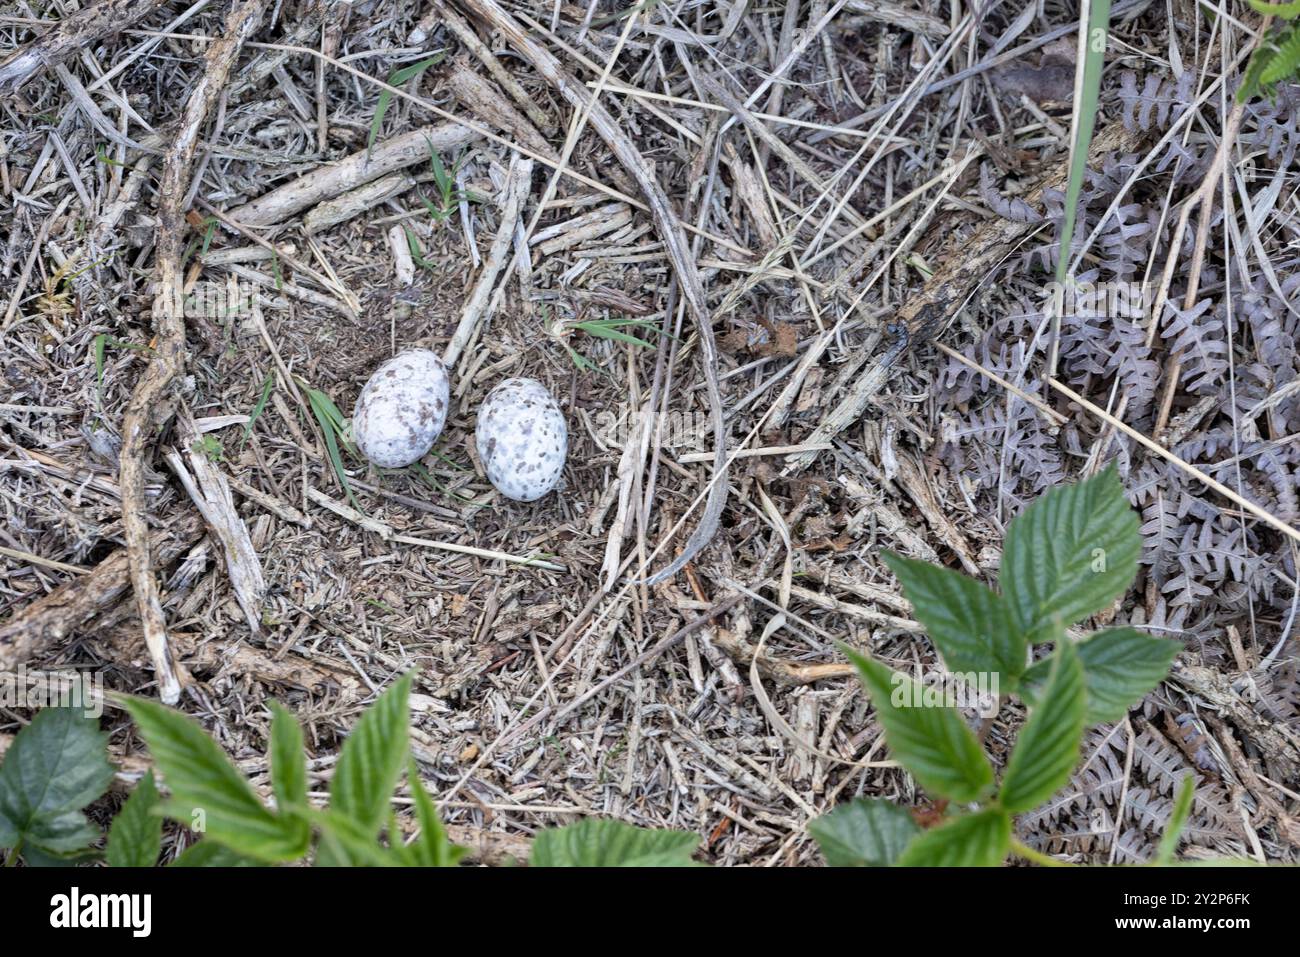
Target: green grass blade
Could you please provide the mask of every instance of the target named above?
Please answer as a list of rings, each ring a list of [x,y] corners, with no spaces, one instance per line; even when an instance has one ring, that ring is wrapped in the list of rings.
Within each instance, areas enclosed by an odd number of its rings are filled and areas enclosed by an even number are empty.
[[[251,435],[256,422],[264,410],[269,398],[274,380],[274,373],[269,373],[266,378],[261,389],[259,398],[250,413],[249,419],[245,426],[240,444],[241,450],[248,439]]]
[[[591,323],[577,323],[574,327],[592,336],[648,348],[652,347],[650,343],[640,338],[610,327]]]
[[[324,435],[329,459],[336,475],[346,494],[349,501],[358,511],[362,510],[349,481],[343,465],[337,433],[342,429],[342,416],[330,397],[319,390],[308,387],[307,392],[309,403]]]
[[[433,56],[419,62],[400,69],[392,73],[387,80],[388,85],[396,87],[411,80],[442,60],[445,56],[441,51]],[[367,155],[371,152],[381,126],[394,94],[388,90],[382,90],[378,99],[374,116],[369,127],[367,143]]]
[[[1070,247],[1089,149],[1094,131],[1098,107],[1100,83],[1107,42],[1111,0],[1086,0],[1080,16],[1086,11],[1087,21],[1083,68],[1076,81],[1075,105],[1069,174],[1065,207],[1065,217],[1056,272],[1056,281],[1063,283],[1068,275]]]

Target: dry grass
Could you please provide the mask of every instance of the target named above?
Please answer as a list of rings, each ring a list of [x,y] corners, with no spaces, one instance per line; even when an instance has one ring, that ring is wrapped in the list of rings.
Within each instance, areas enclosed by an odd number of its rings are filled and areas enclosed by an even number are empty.
[[[504,9],[606,109],[682,222],[680,258],[635,171],[617,161],[598,123],[472,16],[484,2],[271,3],[203,129],[194,168],[185,277],[194,292],[239,282],[256,308],[188,319],[184,369],[166,405],[207,432],[201,453],[228,477],[267,585],[254,631],[235,600],[222,550],[206,538],[174,543],[195,508],[162,457],[183,432],[169,424],[146,443],[145,518],[174,547],[156,562],[183,702],[256,777],[274,696],[305,722],[316,790],[324,791],[339,742],[366,703],[401,671],[416,668],[415,755],[461,840],[517,844],[539,827],[590,814],[698,832],[715,864],[781,865],[817,862],[807,821],[857,793],[923,804],[908,776],[890,766],[866,701],[835,647],[841,640],[907,669],[936,660],[877,553],[885,546],[986,574],[997,566],[1004,523],[1018,502],[973,486],[940,455],[953,408],[930,339],[960,350],[1008,307],[980,284],[1027,246],[1049,242],[1041,226],[1002,221],[978,190],[980,163],[990,163],[1025,193],[1064,170],[1069,111],[1042,47],[1072,36],[1073,10],[1054,3],[1020,24],[1007,9],[976,23],[932,2],[712,7],[668,2],[634,10],[516,2]],[[88,46],[0,101],[0,629],[124,548],[116,430],[151,354],[159,157],[137,145],[162,149],[228,11],[219,2],[176,21],[187,5],[167,4],[118,37]],[[1278,559],[1276,602],[1248,605],[1190,641],[1179,676],[1097,744],[1072,806],[1024,828],[1069,858],[1102,862],[1142,855],[1160,812],[1161,774],[1200,760],[1181,715],[1217,744],[1203,769],[1206,809],[1187,850],[1294,860],[1300,755],[1295,723],[1262,707],[1253,687],[1285,685],[1295,564]],[[493,293],[454,369],[452,414],[423,475],[345,463],[364,516],[350,512],[304,390],[323,390],[347,413],[367,375],[397,348],[447,346],[497,237],[512,158],[532,158],[535,172]],[[562,489],[530,506],[494,494],[471,451],[475,408],[494,383],[523,374],[548,384],[566,412],[572,441]],[[441,154],[476,201],[434,218],[418,197],[437,198],[424,158],[277,216],[245,207],[365,149],[382,81],[435,50],[448,56],[397,89],[374,141],[376,154],[429,123],[466,142]],[[76,628],[30,632],[26,666],[93,666],[113,689],[158,693],[136,609],[125,586],[95,598]],[[1219,42],[1190,3],[1118,5],[1111,57],[1128,69],[1167,70],[1171,49],[1210,83],[1221,69]],[[708,379],[715,376],[727,430],[726,508],[710,544],[663,584],[639,583],[681,551],[715,479]],[[1072,476],[1112,434],[1107,423],[1038,383],[1029,400],[1087,444],[1069,457]],[[1101,148],[1152,151],[1154,138],[1119,125],[1109,81]],[[681,284],[695,269],[719,347],[715,363]],[[644,346],[595,337],[578,324],[632,317]],[[1015,396],[1042,372],[1041,342],[1001,382]],[[28,43],[40,23],[0,16],[0,52]],[[128,777],[143,752],[125,719],[110,715]],[[1279,275],[1292,268],[1281,226],[1260,243]],[[1151,620],[1152,602],[1142,583],[1114,618]],[[987,738],[998,756],[1022,715],[1007,708]],[[1099,375],[1086,397],[1117,416],[1111,380]],[[1248,516],[1269,550],[1292,549],[1283,534]],[[1226,113],[1208,101],[1197,133],[1221,129]],[[1251,38],[1238,22],[1224,22],[1234,56]],[[519,566],[487,553],[547,559],[560,569]],[[1116,747],[1118,780],[1089,779]],[[1293,177],[1274,215],[1297,215]],[[12,733],[25,715],[0,708],[0,724]],[[1296,522],[1265,499],[1259,506],[1285,527]],[[1165,211],[1174,218],[1185,192],[1168,188]],[[1093,819],[1081,838],[1071,812]]]

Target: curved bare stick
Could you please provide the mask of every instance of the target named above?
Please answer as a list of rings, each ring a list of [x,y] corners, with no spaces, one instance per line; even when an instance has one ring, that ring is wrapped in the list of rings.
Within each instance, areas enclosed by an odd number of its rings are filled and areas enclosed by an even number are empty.
[[[41,70],[58,62],[72,52],[125,29],[146,16],[162,5],[162,0],[103,0],[60,21],[35,40],[10,55],[0,63],[0,93],[14,93]]]
[[[698,329],[715,440],[714,470],[701,520],[672,563],[643,581],[652,585],[677,573],[709,543],[718,527],[727,497],[726,431],[717,376],[717,352],[711,316],[697,269],[686,242],[684,230],[647,162],[609,113],[594,97],[589,89],[565,70],[558,60],[542,47],[494,0],[456,0],[459,5],[502,33],[517,51],[574,106],[587,112],[588,121],[641,188],[674,268],[686,303]]]
[[[164,615],[151,564],[144,486],[145,453],[157,412],[172,378],[183,368],[185,339],[182,258],[185,224],[183,206],[201,126],[218,98],[243,43],[261,22],[264,0],[247,0],[233,8],[227,19],[225,35],[211,44],[206,53],[204,74],[187,99],[178,130],[165,155],[159,194],[159,232],[157,246],[158,289],[153,307],[156,340],[151,362],[135,389],[124,413],[119,477],[122,500],[122,520],[130,562],[131,580],[148,650],[154,666],[162,702],[174,705],[181,691],[168,642]]]

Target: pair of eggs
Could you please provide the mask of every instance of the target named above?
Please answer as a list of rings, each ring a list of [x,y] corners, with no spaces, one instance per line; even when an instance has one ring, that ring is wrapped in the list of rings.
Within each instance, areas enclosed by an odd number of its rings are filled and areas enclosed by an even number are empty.
[[[477,452],[491,483],[504,497],[521,502],[532,502],[557,487],[567,452],[567,425],[558,404],[542,384],[529,378],[510,378],[493,387],[480,407],[475,432]],[[427,349],[405,351],[381,365],[366,383],[357,399],[352,422],[352,437],[358,449],[369,461],[382,468],[401,468],[420,460],[432,447],[445,425],[450,399],[449,375],[440,357]]]

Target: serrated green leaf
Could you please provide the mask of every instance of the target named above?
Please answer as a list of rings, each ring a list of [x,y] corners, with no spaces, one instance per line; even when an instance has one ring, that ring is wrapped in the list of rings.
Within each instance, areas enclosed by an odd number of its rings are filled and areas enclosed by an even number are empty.
[[[163,818],[157,811],[161,802],[152,769],[140,781],[113,821],[110,828],[106,854],[107,863],[113,867],[152,867],[156,865],[161,851]]]
[[[171,799],[163,804],[163,813],[189,827],[200,827],[206,839],[222,843],[237,853],[271,863],[296,860],[308,851],[311,830],[305,822],[292,816],[274,814],[264,806],[245,778],[211,737],[194,720],[156,702],[141,698],[124,698],[123,703],[137,725],[171,793]]]
[[[294,715],[277,702],[272,701],[270,705],[272,713],[270,741],[271,778],[278,809],[283,810],[304,806],[307,802],[307,772],[303,736],[301,728]]]
[[[417,769],[413,762],[408,769],[408,783],[413,799],[420,830],[415,840],[407,845],[398,845],[397,850],[404,866],[435,867],[456,867],[468,850],[455,845],[448,839],[434,803],[420,779]],[[390,834],[397,835],[401,833],[390,826]]]
[[[1017,679],[1027,667],[1027,645],[1024,635],[1015,627],[1003,599],[981,583],[956,571],[886,551],[882,557],[899,579],[917,617],[942,655],[946,666],[952,672],[997,672],[1002,676],[1005,692],[1013,691]]]
[[[107,735],[99,730],[98,721],[71,707],[50,707],[39,712],[27,727],[18,732],[0,765],[0,847],[31,846],[53,854],[66,854],[80,850],[99,837],[99,831],[90,824],[80,810],[103,794],[115,773],[106,756]]]
[[[71,811],[65,813],[34,819],[20,837],[22,852],[26,856],[34,848],[59,856],[68,856],[81,851],[100,837],[100,830],[90,823],[81,811]]]
[[[365,711],[344,743],[331,785],[331,811],[347,818],[356,825],[356,832],[375,839],[388,815],[395,786],[408,755],[409,693],[414,673],[408,672],[400,678]]]
[[[263,862],[241,855],[214,841],[208,840],[201,840],[187,847],[168,867],[264,867]]]
[[[312,809],[309,816],[320,832],[321,844],[314,864],[318,867],[363,866],[386,867],[402,866],[401,855],[390,848],[383,847],[367,829],[351,818],[332,809],[325,811]]]
[[[905,703],[923,700],[924,692],[908,677],[846,647],[845,652],[854,663],[870,696],[885,735],[886,743],[894,757],[934,796],[942,796],[961,803],[979,800],[992,790],[993,771],[977,740],[955,709],[947,707],[896,706],[894,696]]]
[[[888,866],[894,864],[909,843],[920,831],[908,810],[887,800],[858,798],[810,822],[808,828],[830,867]]]
[[[898,860],[898,866],[917,867],[997,867],[1004,861],[1010,848],[1011,836],[1011,816],[999,808],[991,808],[958,817],[938,827],[925,831],[913,840]]]
[[[1300,17],[1300,0],[1289,3],[1268,3],[1261,0],[1248,0],[1251,7],[1256,11],[1262,14],[1277,17],[1285,20]]]
[[[1189,774],[1181,782],[1172,813],[1163,833],[1155,856],[1151,863],[1156,866],[1167,866],[1172,863],[1183,830],[1186,825],[1192,806],[1195,790],[1194,776]]]
[[[1279,36],[1272,45],[1271,54],[1259,75],[1259,86],[1269,90],[1278,82],[1289,79],[1295,75],[1300,67],[1300,27],[1292,27],[1288,33]]]
[[[691,856],[699,842],[699,836],[692,833],[670,830],[654,830],[636,827],[618,821],[589,818],[564,827],[541,831],[534,840],[529,859],[531,867],[679,867],[698,866]]]
[[[1126,591],[1136,575],[1140,544],[1137,516],[1125,497],[1113,465],[1100,474],[1076,485],[1059,487],[1046,493],[1009,524],[999,582],[1014,623],[1033,642],[1048,640],[1059,630],[1105,608]]]
[[[1053,657],[1051,670],[1038,705],[1032,709],[1012,752],[998,797],[998,802],[1012,814],[1030,810],[1046,800],[1067,782],[1078,759],[1084,724],[1086,702],[1083,670],[1071,642],[1061,640]]]
[[[1084,672],[1086,699],[1085,724],[1121,721],[1129,710],[1168,675],[1171,663],[1182,647],[1176,640],[1155,637],[1128,627],[1102,630],[1074,645]],[[1034,664],[1024,676],[1020,694],[1032,706],[1039,698],[1052,663],[1049,658]]]
[[[82,848],[74,851],[54,853],[31,845],[24,844],[21,854],[24,865],[30,868],[57,868],[72,867],[101,860],[101,855],[93,849]]]

